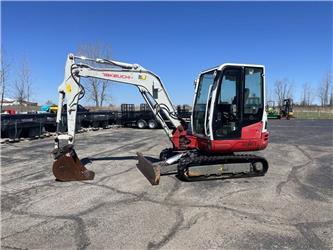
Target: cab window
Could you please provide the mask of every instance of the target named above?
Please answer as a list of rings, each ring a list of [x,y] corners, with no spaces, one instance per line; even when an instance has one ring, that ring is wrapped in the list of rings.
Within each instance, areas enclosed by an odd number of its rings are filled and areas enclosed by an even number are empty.
[[[263,109],[263,68],[245,67],[245,82],[243,98],[244,104],[244,112],[243,112],[245,120],[261,120]]]

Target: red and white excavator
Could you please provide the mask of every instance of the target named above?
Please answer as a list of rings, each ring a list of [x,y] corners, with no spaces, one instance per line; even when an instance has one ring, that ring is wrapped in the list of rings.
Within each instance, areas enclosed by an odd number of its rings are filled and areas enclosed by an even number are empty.
[[[227,63],[202,71],[195,81],[195,90],[190,127],[179,117],[160,79],[157,75],[137,64],[131,64],[105,59],[93,59],[69,54],[67,58],[64,81],[59,87],[59,102],[57,114],[57,120],[58,129],[62,118],[62,108],[65,102],[67,103],[67,133],[62,133],[57,129],[55,140],[53,171],[55,178],[62,181],[83,180],[90,180],[94,178],[94,173],[86,169],[79,159],[74,149],[76,118],[78,102],[84,95],[84,88],[80,82],[80,78],[95,78],[128,84],[136,86],[161,125],[173,146],[164,150],[160,153],[160,162],[151,163],[139,152],[137,167],[153,186],[159,184],[160,175],[176,172],[180,179],[188,181],[202,180],[215,178],[264,175],[268,169],[268,163],[264,157],[239,152],[264,150],[268,146],[267,115],[264,107],[265,101],[265,68],[261,65]],[[239,171],[239,165],[247,167]]]

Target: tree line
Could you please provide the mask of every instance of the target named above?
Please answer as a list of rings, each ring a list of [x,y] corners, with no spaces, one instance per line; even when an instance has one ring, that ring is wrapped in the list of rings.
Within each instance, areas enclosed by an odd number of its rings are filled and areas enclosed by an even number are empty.
[[[320,82],[319,82],[317,86],[312,86],[309,82],[305,82],[301,87],[301,93],[299,93],[299,100],[298,104],[301,106],[311,106],[315,104],[316,99],[319,100],[319,104],[323,107],[328,106],[333,107],[333,93],[332,74],[331,72],[327,72]],[[294,99],[295,95],[292,83],[287,79],[280,80],[276,80],[274,84],[273,93],[274,96],[272,96],[272,92],[268,91],[270,94],[267,99],[268,101],[272,100],[276,100],[278,103],[278,105],[282,105],[284,99],[290,98]]]
[[[8,61],[2,50],[1,51],[1,57],[0,62],[1,66],[0,73],[0,88],[1,94],[0,109],[1,113],[3,109],[3,103],[5,96],[11,95],[20,105],[25,101],[30,102],[32,94],[32,82],[30,66],[28,61],[26,58],[22,59],[19,63],[17,63],[18,67],[15,75],[16,77],[11,85],[9,76],[12,72],[13,67],[12,66],[13,64]]]

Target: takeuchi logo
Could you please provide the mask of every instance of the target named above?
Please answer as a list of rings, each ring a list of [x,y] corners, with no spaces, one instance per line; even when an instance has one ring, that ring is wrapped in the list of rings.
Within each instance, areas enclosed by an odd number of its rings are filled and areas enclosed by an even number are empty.
[[[132,77],[128,75],[124,75],[115,73],[104,73],[102,74],[106,77],[110,77],[122,79],[133,79]]]

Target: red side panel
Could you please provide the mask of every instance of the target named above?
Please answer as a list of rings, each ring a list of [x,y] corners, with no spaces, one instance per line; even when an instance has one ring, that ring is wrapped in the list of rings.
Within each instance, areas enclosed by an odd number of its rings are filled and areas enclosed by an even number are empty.
[[[259,122],[242,128],[241,138],[237,139],[215,140],[212,141],[208,138],[199,137],[191,135],[187,135],[186,131],[177,129],[174,133],[172,140],[174,145],[174,149],[178,150],[181,149],[194,149],[196,148],[206,152],[223,154],[224,153],[228,153],[246,151],[256,151],[264,149],[267,147],[269,134],[268,132],[262,132],[263,124],[262,122]],[[189,141],[185,145],[180,142],[185,138]]]
[[[262,133],[262,125],[263,127],[262,121],[243,128],[242,131],[241,138],[239,139],[215,140],[211,141],[208,139],[197,138],[198,142],[198,147],[200,150],[207,151],[214,153],[228,153],[246,151],[254,151],[261,150],[267,147],[268,143],[268,139],[269,133],[267,132]]]
[[[261,138],[261,134],[263,125],[262,122],[258,122],[258,123],[253,124],[242,128],[241,134],[241,138],[242,140],[249,139],[257,139]]]
[[[177,128],[174,132],[172,138],[173,145],[175,150],[193,149],[198,148],[197,143],[196,137],[192,135],[188,135],[185,129],[184,131],[181,126],[180,128]],[[184,142],[183,144],[182,141],[187,140],[187,142],[184,146]]]

